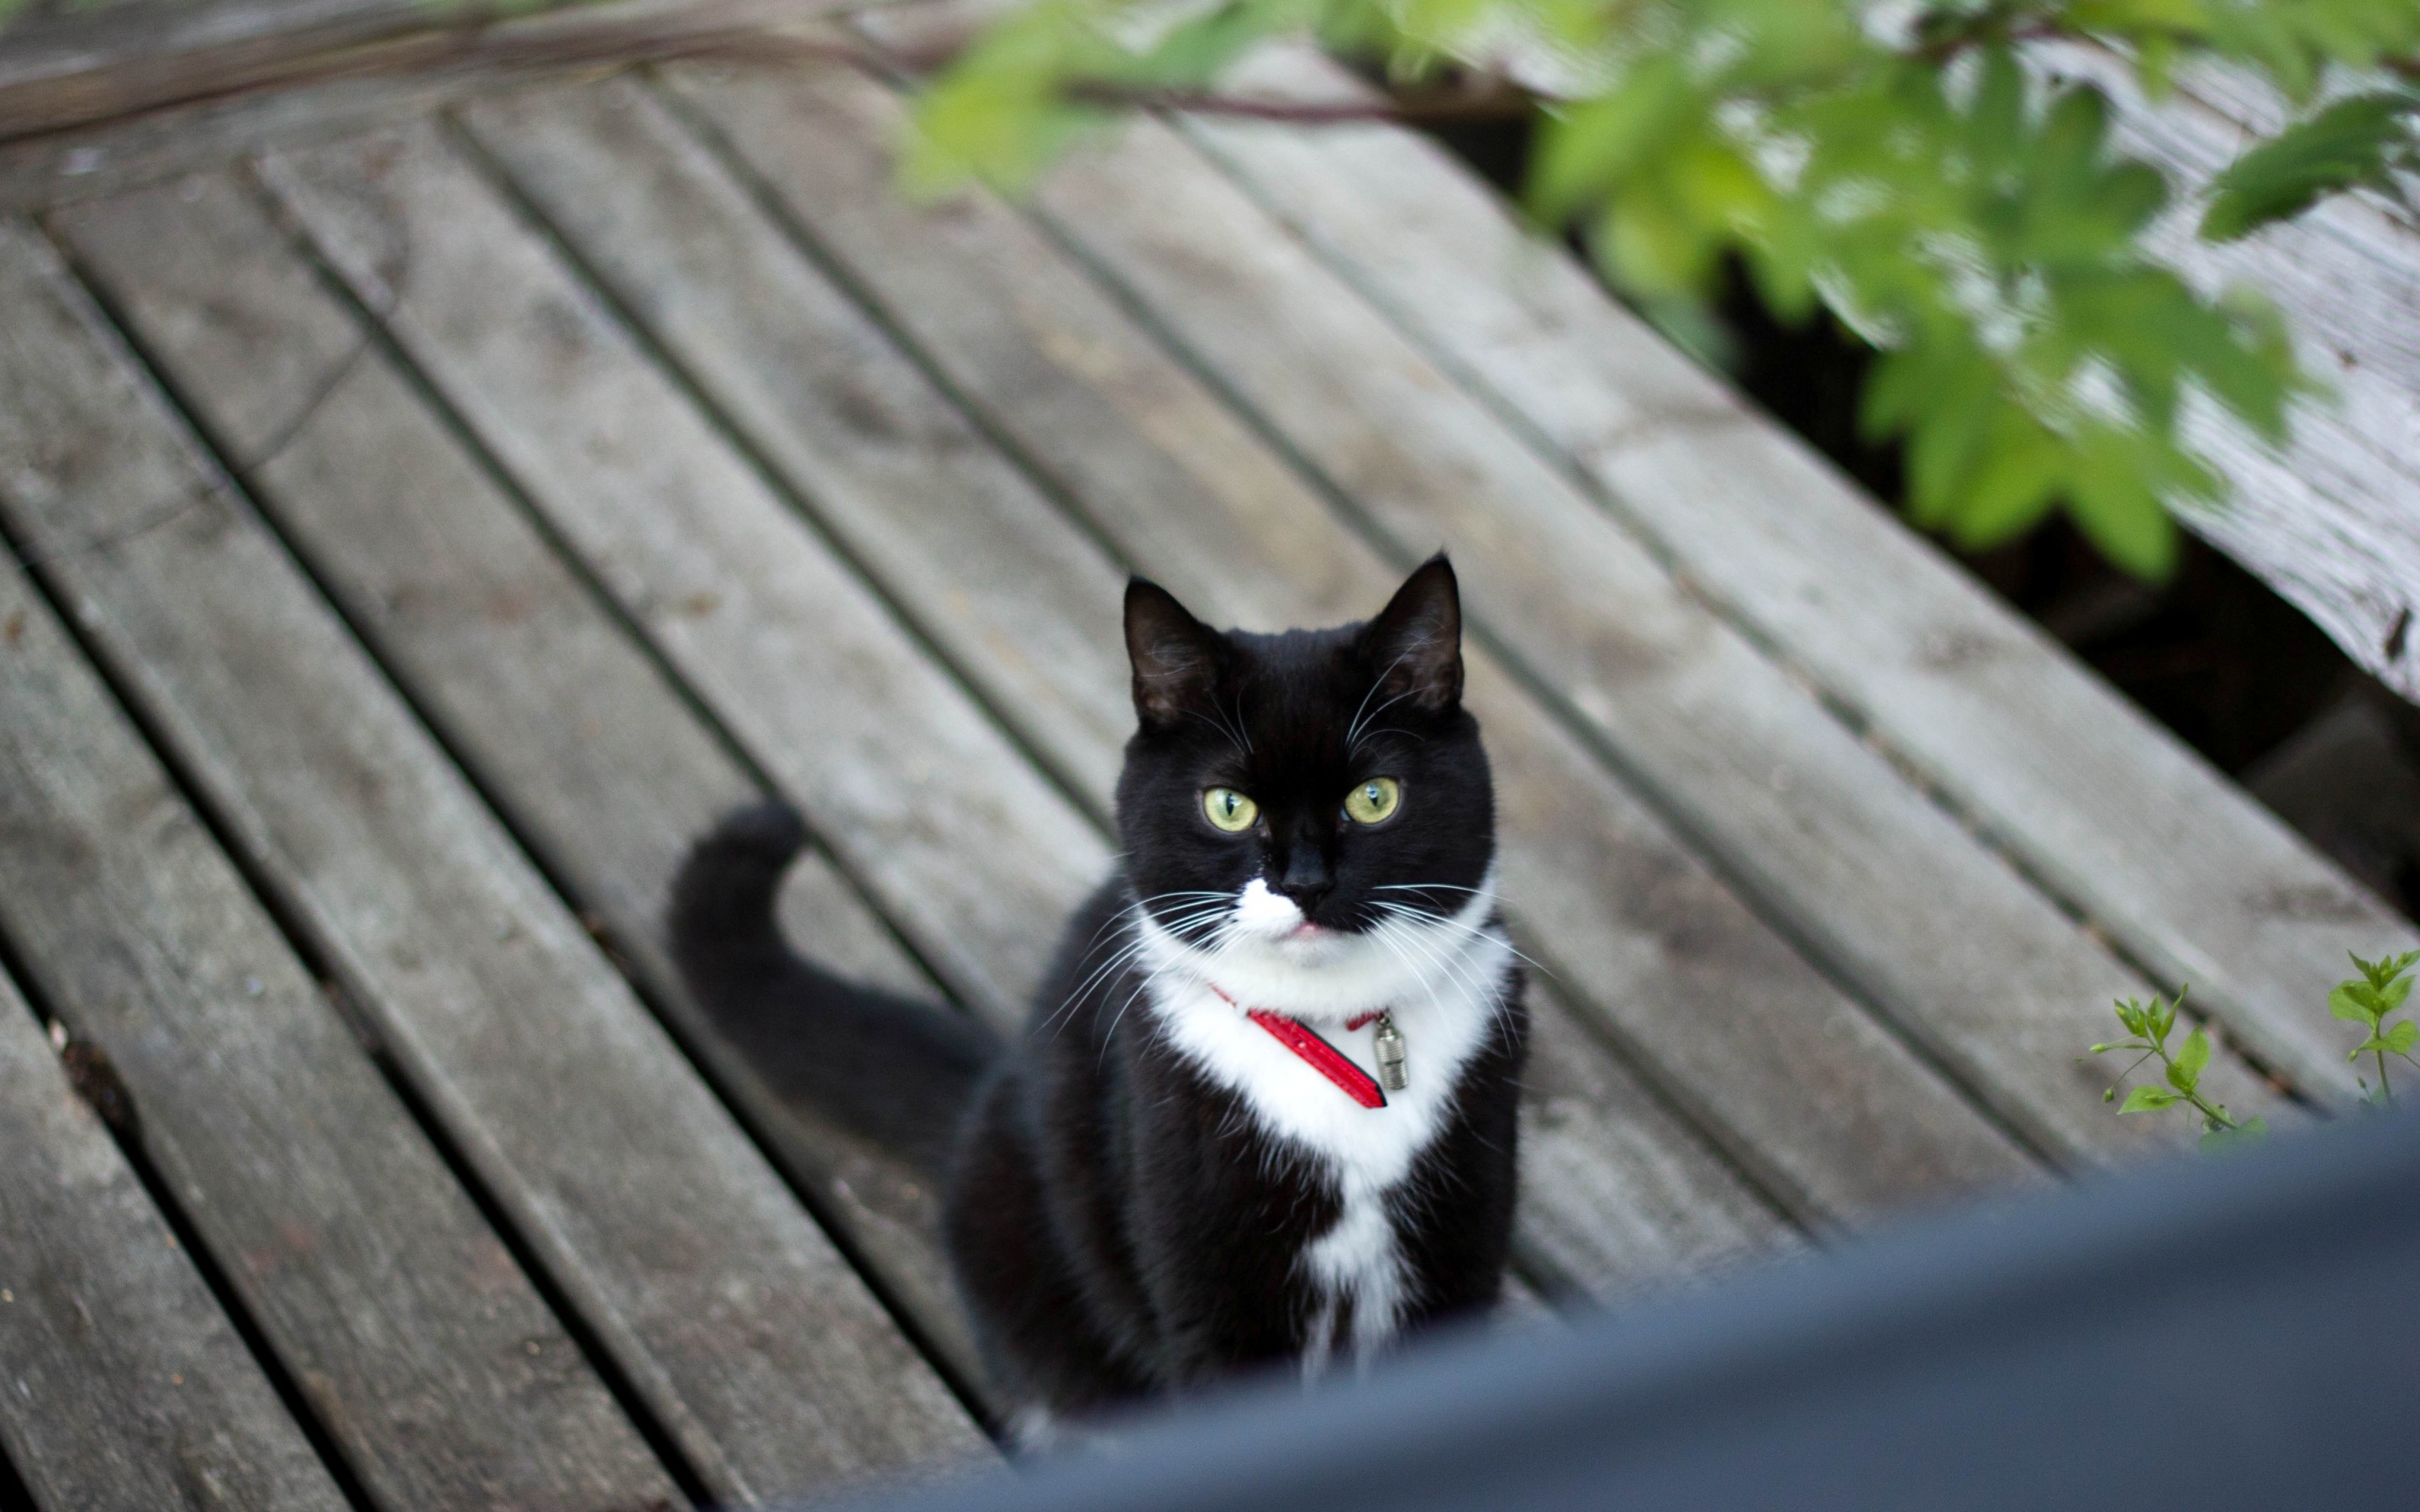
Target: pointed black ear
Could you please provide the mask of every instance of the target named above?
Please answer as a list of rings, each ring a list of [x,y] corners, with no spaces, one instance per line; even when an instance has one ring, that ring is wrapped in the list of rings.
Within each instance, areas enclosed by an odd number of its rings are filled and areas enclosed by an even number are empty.
[[[1172,723],[1187,707],[1209,707],[1215,702],[1219,636],[1196,619],[1167,591],[1141,578],[1129,579],[1125,599],[1125,628],[1132,672],[1132,694],[1139,719],[1148,728]]]
[[[1461,622],[1456,575],[1442,551],[1412,573],[1385,609],[1361,633],[1365,654],[1378,670],[1381,699],[1403,697],[1418,707],[1434,712],[1456,704],[1462,693]]]

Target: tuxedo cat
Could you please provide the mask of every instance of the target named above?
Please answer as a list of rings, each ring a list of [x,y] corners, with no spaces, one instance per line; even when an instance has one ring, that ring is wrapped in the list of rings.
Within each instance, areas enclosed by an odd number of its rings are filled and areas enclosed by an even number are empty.
[[[1441,555],[1417,570],[1372,622],[1266,636],[1211,629],[1151,582],[1130,582],[1124,612],[1137,720],[1116,796],[1121,864],[1070,922],[1024,1034],[1005,1048],[969,1019],[844,982],[789,951],[771,918],[780,875],[804,838],[797,818],[780,808],[743,810],[699,843],[674,888],[673,949],[699,1000],[784,1089],[947,1171],[947,1246],[988,1368],[1026,1429],[1288,1359],[1310,1372],[1365,1358],[1404,1331],[1491,1306],[1502,1282],[1514,1196],[1517,1088],[1528,1041],[1521,976],[1496,913],[1492,784],[1476,721],[1461,706],[1460,612],[1454,573]]]

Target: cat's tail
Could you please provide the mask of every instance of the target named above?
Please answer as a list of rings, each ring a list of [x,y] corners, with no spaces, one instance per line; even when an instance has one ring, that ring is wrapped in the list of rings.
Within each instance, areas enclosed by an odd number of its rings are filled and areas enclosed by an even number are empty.
[[[968,1016],[844,980],[801,957],[783,940],[773,905],[783,874],[807,840],[803,822],[784,804],[765,803],[734,810],[693,846],[673,887],[669,920],[670,949],[691,993],[716,1026],[781,1097],[804,1103],[938,1174],[977,1079],[1001,1048],[993,1033]]]

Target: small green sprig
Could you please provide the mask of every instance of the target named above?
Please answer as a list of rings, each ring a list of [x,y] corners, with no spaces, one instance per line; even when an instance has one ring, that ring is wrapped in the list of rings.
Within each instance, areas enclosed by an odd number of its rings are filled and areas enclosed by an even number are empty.
[[[2391,1054],[2411,1062],[2415,1042],[2420,1042],[2420,1023],[2408,1018],[2390,1024],[2389,1019],[2401,1008],[2414,984],[2408,973],[2420,959],[2420,950],[2370,962],[2356,955],[2350,956],[2361,975],[2345,980],[2331,992],[2328,1002],[2334,1017],[2366,1026],[2368,1036],[2350,1053],[2349,1059],[2357,1060],[2363,1054],[2375,1054],[2379,1081],[2374,1090],[2363,1083],[2371,1104],[2382,1107],[2392,1103],[2387,1057]]]
[[[2207,1028],[2195,1024],[2180,1046],[2172,1052],[2168,1043],[2187,991],[2180,989],[2173,1000],[2155,995],[2148,1004],[2130,998],[2117,1001],[2116,1013],[2131,1039],[2092,1045],[2092,1054],[2133,1051],[2142,1052],[2104,1094],[2104,1101],[2115,1101],[2118,1086],[2145,1062],[2156,1058],[2162,1063],[2166,1086],[2148,1085],[2133,1087],[2118,1111],[2121,1114],[2154,1111],[2187,1103],[2205,1123],[2199,1147],[2206,1151],[2259,1139],[2267,1134],[2266,1121],[2258,1116],[2241,1121],[2198,1090],[2198,1079],[2212,1057]]]

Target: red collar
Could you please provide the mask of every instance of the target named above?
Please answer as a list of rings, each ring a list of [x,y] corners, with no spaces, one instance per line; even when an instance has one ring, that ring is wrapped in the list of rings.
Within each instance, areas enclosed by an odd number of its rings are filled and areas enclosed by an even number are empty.
[[[1266,1009],[1245,1009],[1245,1015],[1362,1106],[1373,1110],[1387,1105],[1386,1094],[1377,1081],[1308,1026],[1298,1021]],[[1346,1029],[1355,1031],[1380,1016],[1374,1011],[1347,1019]],[[1241,1007],[1215,984],[1207,984],[1212,992],[1232,1006]]]

